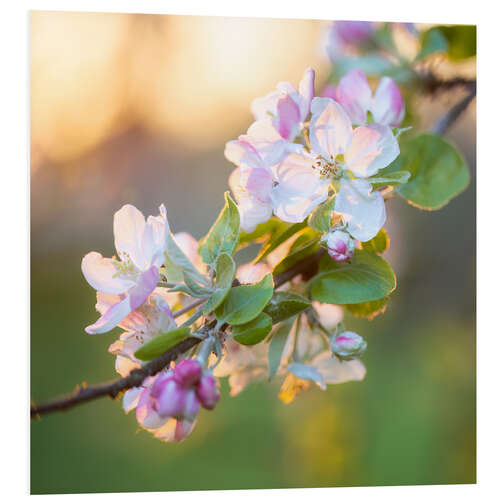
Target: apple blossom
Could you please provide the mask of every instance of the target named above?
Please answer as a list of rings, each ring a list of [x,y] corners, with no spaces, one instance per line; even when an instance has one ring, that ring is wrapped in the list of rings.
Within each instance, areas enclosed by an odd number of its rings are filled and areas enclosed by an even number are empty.
[[[340,103],[351,119],[354,124],[360,125],[367,123],[367,113],[371,112],[373,119],[376,123],[393,127],[399,127],[405,115],[405,108],[403,98],[399,89],[395,82],[390,77],[383,77],[380,81],[378,87],[373,95],[368,81],[365,75],[361,70],[353,69],[341,78],[337,86],[335,99]]]
[[[298,91],[290,82],[281,82],[277,84],[277,90],[270,93],[263,97],[257,98],[252,102],[251,108],[256,120],[269,119],[282,138],[289,141],[293,141],[300,133],[309,114],[311,101],[314,96],[314,85],[315,73],[312,68],[307,68],[304,73],[299,85]]]
[[[82,259],[82,271],[89,284],[100,293],[116,295],[118,298],[94,324],[89,326],[85,329],[87,333],[94,334],[107,332],[114,328],[129,314],[143,304],[158,284],[159,270],[165,259],[166,235],[169,230],[165,205],[160,205],[160,215],[155,217],[149,216],[147,221],[139,210],[131,205],[125,205],[114,215],[114,227],[115,245],[119,259],[113,258],[104,258],[99,252],[90,252]]]
[[[334,62],[344,56],[346,52],[355,52],[357,47],[371,39],[375,30],[374,22],[356,21],[338,21],[331,24],[328,30],[326,50],[332,62]]]

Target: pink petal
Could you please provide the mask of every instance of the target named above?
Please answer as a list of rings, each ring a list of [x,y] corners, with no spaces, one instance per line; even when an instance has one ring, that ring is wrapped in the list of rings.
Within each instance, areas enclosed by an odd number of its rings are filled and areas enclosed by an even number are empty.
[[[251,105],[251,110],[253,115],[256,120],[259,120],[270,117],[270,115],[276,115],[276,108],[278,100],[282,94],[278,91],[273,91],[265,96],[254,99]]]
[[[116,303],[109,308],[104,315],[103,315],[93,324],[85,328],[85,331],[90,334],[99,334],[108,332],[117,326],[132,310],[130,303],[130,297],[126,294],[121,301]]]
[[[240,185],[253,196],[261,202],[266,203],[270,201],[270,195],[273,184],[273,176],[269,170],[262,168],[250,168],[248,169],[242,169],[241,172]]]
[[[95,289],[107,294],[119,294],[124,292],[131,288],[134,284],[133,280],[124,279],[117,277],[118,271],[112,259],[103,257],[99,252],[89,252],[82,260],[81,268],[84,275],[89,284]]]
[[[404,100],[398,87],[392,79],[388,77],[383,77],[380,82],[374,96],[371,108],[374,118],[376,122],[384,125],[388,125],[392,127],[399,127],[404,117],[405,111]]]
[[[384,125],[374,124],[360,127],[355,129],[352,140],[345,154],[346,168],[352,171],[356,176],[365,178],[375,174],[381,169],[387,167],[390,163],[396,159],[399,154],[399,145],[390,128]]]
[[[301,117],[299,107],[295,101],[288,95],[284,95],[279,100],[277,106],[277,117],[274,121],[276,127],[281,137],[287,140],[292,140],[296,137],[300,130]]]
[[[299,93],[302,98],[300,105],[300,118],[302,122],[305,121],[310,111],[311,102],[314,96],[314,89],[315,73],[312,68],[307,68],[304,73],[299,85]]]
[[[345,76],[340,79],[336,92],[336,99],[348,114],[354,124],[362,124],[366,123],[367,116],[366,116],[371,104],[372,94],[368,81],[364,73],[360,70],[352,69]]]
[[[130,305],[132,310],[134,310],[144,303],[145,301],[154,290],[158,284],[159,274],[158,270],[154,265],[149,269],[141,274],[135,286],[129,290],[128,294],[130,298]]]
[[[314,152],[321,155],[326,159],[335,158],[336,155],[344,153],[352,135],[352,127],[350,119],[340,105],[331,99],[315,97],[312,101],[311,107],[312,117],[310,123],[310,140],[312,148]]]

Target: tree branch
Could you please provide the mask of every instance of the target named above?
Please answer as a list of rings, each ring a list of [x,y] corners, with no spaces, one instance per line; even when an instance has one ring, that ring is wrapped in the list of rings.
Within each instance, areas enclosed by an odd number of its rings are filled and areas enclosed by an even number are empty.
[[[64,411],[86,402],[106,396],[115,399],[123,392],[134,387],[140,386],[147,377],[154,375],[170,365],[180,355],[186,352],[200,342],[200,338],[190,336],[157,358],[149,362],[139,369],[135,369],[126,377],[105,383],[92,386],[78,386],[73,394],[61,397],[45,403],[31,405],[31,418],[58,411]],[[314,267],[324,253],[323,249],[305,258],[288,270],[274,277],[275,290],[296,276],[307,272]],[[200,329],[199,333],[208,333],[215,325],[217,321],[213,320]],[[174,316],[179,316],[197,306],[196,302],[178,311]],[[232,286],[236,286],[240,283],[236,279]],[[206,299],[195,301],[201,303]],[[223,328],[228,326],[223,324]]]
[[[438,135],[444,135],[451,126],[461,115],[465,111],[476,95],[476,85],[474,84],[467,95],[454,106],[444,115],[437,121],[431,129],[432,132]]]

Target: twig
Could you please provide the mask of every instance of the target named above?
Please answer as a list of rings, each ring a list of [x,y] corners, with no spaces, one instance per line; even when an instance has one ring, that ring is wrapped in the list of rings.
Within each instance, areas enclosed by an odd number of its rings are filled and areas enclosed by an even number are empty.
[[[195,308],[199,305],[203,304],[207,299],[205,298],[201,298],[196,300],[182,308],[178,310],[173,313],[173,317],[175,318],[179,317]]]
[[[476,86],[474,86],[467,95],[454,106],[443,116],[437,121],[431,129],[432,132],[438,135],[444,135],[451,126],[460,116],[464,112],[475,97],[476,95]]]
[[[139,369],[135,369],[126,377],[99,385],[78,387],[72,395],[66,396],[38,405],[31,404],[31,417],[38,417],[43,414],[66,410],[83,403],[106,396],[116,399],[123,391],[140,386],[147,377],[154,375],[168,366],[180,355],[186,352],[202,340],[197,337],[189,337],[178,344],[157,358],[151,361]],[[305,272],[314,267],[324,252],[320,250],[311,256],[307,257],[288,270],[274,277],[275,289],[279,287],[296,276]],[[200,299],[180,310],[175,313],[174,318],[182,315],[205,301],[207,299]],[[214,319],[199,330],[199,334],[208,333],[217,324]],[[236,279],[232,286],[236,286],[240,283]]]

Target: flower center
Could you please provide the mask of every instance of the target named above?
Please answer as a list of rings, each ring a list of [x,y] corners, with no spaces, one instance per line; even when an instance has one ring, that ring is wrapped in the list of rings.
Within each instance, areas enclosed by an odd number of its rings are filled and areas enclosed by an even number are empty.
[[[113,263],[117,271],[113,277],[118,277],[132,279],[137,279],[140,273],[131,259],[127,252],[120,252],[119,256],[121,260],[119,260],[115,257],[113,257]]]
[[[342,174],[343,155],[338,155],[334,159],[332,154],[329,159],[326,159],[322,156],[318,155],[315,159],[312,168],[318,172],[321,178],[340,178]]]

